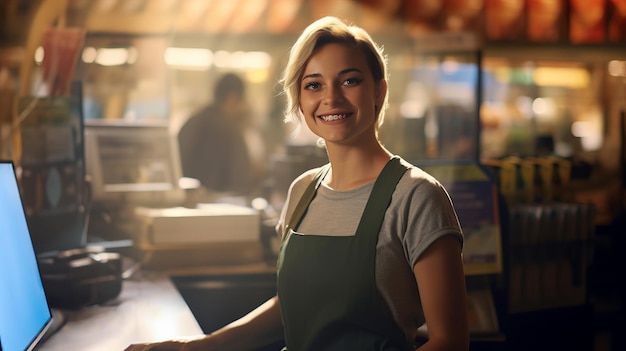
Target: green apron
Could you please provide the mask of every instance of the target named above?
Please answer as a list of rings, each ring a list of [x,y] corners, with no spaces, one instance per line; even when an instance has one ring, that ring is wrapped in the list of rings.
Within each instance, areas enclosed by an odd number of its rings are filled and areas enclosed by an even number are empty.
[[[394,157],[387,163],[375,183],[359,223],[355,236],[342,237],[317,235],[303,235],[295,232],[302,216],[316,192],[330,165],[326,165],[317,175],[300,200],[288,225],[279,255],[277,287],[285,333],[286,348],[290,351],[354,351],[377,350],[394,351],[415,350],[407,341],[404,334],[394,321],[376,287],[375,280],[375,262],[377,238],[386,211],[397,183],[407,169],[400,161],[400,157]]]

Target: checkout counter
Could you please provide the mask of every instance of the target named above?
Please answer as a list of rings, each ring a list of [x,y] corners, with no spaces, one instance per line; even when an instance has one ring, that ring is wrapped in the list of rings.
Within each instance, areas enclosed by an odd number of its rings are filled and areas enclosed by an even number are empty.
[[[120,296],[101,305],[90,306],[75,310],[62,310],[64,324],[45,341],[37,350],[42,351],[65,351],[70,350],[93,351],[107,351],[124,350],[129,344],[157,341],[205,333],[203,328],[211,328],[207,323],[222,324],[225,319],[236,318],[231,308],[248,309],[258,302],[250,300],[245,303],[230,300],[235,295],[228,293],[222,279],[214,280],[209,277],[239,277],[248,276],[270,277],[275,270],[273,266],[262,262],[257,264],[199,268],[192,270],[180,270],[171,272],[151,270],[139,270],[130,278],[123,281]],[[229,300],[229,307],[222,304],[221,309],[216,309],[214,314],[210,311],[203,311],[202,307],[190,308],[189,302],[197,304],[199,300],[189,295],[195,285],[205,292],[210,281],[218,289],[229,296],[222,295]],[[265,299],[265,296],[257,295],[257,299]],[[212,296],[207,299],[219,303]],[[241,287],[234,287],[242,294]],[[266,288],[271,285],[263,284]]]
[[[102,305],[91,306],[76,310],[62,310],[62,316],[65,320],[63,325],[38,348],[39,351],[65,351],[69,350],[102,351],[124,350],[127,346],[133,343],[156,341],[188,335],[201,334],[202,331],[189,308],[169,278],[164,274],[139,272],[136,278],[124,281],[121,293],[119,297]]]

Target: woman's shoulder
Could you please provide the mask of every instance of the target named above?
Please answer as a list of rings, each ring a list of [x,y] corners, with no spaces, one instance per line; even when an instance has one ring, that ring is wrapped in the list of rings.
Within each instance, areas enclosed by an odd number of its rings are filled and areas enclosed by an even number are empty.
[[[395,191],[414,198],[416,195],[420,195],[416,198],[423,199],[432,198],[432,196],[443,196],[443,198],[448,198],[448,192],[444,185],[434,176],[420,167],[402,160],[402,162],[408,169],[400,180]]]
[[[282,234],[285,228],[286,220],[291,217],[297,203],[309,185],[314,179],[316,174],[321,170],[323,166],[313,168],[305,171],[294,179],[290,185],[288,191],[286,201],[279,220],[276,226],[277,233]]]
[[[290,186],[290,192],[297,191],[301,189],[302,193],[306,187],[312,182],[316,175],[324,166],[323,164],[322,166],[306,170],[298,176],[293,180]]]
[[[407,169],[407,171],[404,175],[401,180],[402,182],[410,184],[413,186],[417,186],[423,184],[428,184],[438,186],[440,186],[440,182],[432,175],[423,169],[418,166],[411,163],[401,158],[400,161]]]

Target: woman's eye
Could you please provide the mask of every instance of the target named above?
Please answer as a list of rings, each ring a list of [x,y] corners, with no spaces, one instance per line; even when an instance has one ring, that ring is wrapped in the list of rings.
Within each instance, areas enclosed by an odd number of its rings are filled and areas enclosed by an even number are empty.
[[[363,81],[359,78],[349,78],[345,80],[344,79],[343,85],[348,86],[356,85],[362,82]]]
[[[307,90],[315,90],[319,88],[320,86],[320,84],[316,82],[309,82],[304,85],[304,89]]]

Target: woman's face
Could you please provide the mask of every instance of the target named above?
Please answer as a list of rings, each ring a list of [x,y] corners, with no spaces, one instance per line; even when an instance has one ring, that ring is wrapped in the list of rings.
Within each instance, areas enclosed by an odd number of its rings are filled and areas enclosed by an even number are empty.
[[[313,53],[306,64],[300,84],[300,97],[299,104],[306,123],[313,133],[325,140],[327,145],[332,143],[343,144],[355,144],[376,137],[376,108],[381,106],[386,90],[386,83],[382,81],[378,83],[374,82],[370,69],[362,52],[354,45],[331,43],[323,46]]]

